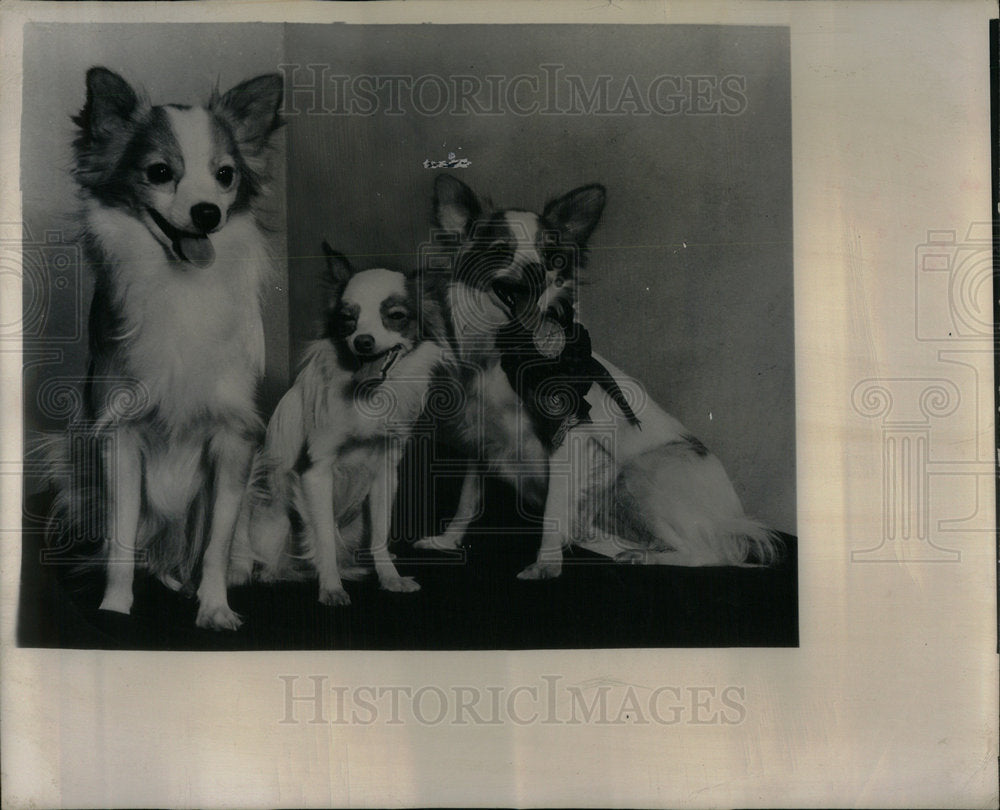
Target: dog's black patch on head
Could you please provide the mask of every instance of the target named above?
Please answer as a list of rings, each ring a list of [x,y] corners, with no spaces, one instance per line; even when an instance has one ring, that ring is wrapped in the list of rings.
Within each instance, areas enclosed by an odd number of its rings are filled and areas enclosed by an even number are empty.
[[[388,331],[395,332],[414,341],[416,340],[418,323],[412,302],[408,296],[398,295],[393,295],[384,300],[380,306],[380,314],[383,325]]]
[[[709,450],[698,438],[691,434],[684,434],[682,438],[693,450],[697,456],[704,457],[709,454]]]
[[[182,153],[164,107],[154,107],[138,126],[118,165],[104,183],[92,189],[96,197],[109,204],[131,204],[137,209],[144,206],[143,192],[151,189],[153,185],[146,176],[147,169],[155,163],[163,163],[168,167],[170,179],[166,182],[172,187],[183,178],[186,168]]]
[[[356,330],[359,311],[359,305],[346,304],[338,300],[336,304],[328,308],[324,328],[324,336],[331,342],[335,349],[339,365],[347,370],[356,371],[360,366],[360,361],[348,345],[346,338]]]
[[[226,120],[214,113],[211,117],[211,134],[216,157],[219,161],[216,171],[222,166],[230,166],[235,170],[232,182],[236,189],[236,197],[230,209],[234,212],[248,209],[252,199],[260,193],[262,180],[261,176],[251,168],[241,152],[231,129]]]
[[[344,339],[356,330],[360,309],[358,304],[349,304],[340,300],[332,304],[328,311],[326,326],[326,337],[333,339]]]
[[[470,227],[470,238],[463,246],[457,258],[455,276],[460,282],[476,289],[488,290],[497,275],[507,270],[512,266],[517,245],[517,240],[502,212],[486,218],[475,222]]]

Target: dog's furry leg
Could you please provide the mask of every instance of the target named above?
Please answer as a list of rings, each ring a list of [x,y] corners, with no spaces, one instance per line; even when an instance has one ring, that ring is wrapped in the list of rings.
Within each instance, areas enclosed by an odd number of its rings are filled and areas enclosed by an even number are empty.
[[[473,470],[471,463],[464,477],[457,511],[443,533],[430,537],[423,538],[414,543],[417,548],[446,550],[459,548],[462,544],[466,531],[473,520],[478,516],[481,496],[479,475]]]
[[[247,583],[250,579],[253,572],[253,557],[250,541],[251,492],[246,486],[241,500],[234,532],[234,536],[230,551],[227,578],[227,585],[239,585]]]
[[[200,628],[236,630],[242,623],[240,617],[228,606],[227,591],[227,571],[235,526],[244,494],[253,452],[253,444],[237,432],[225,431],[211,441],[211,454],[215,462],[215,497],[209,543],[203,558],[201,582],[198,589],[199,608],[196,623]]]
[[[107,497],[106,512],[108,526],[107,581],[100,609],[129,614],[132,606],[136,540],[140,515],[142,476],[141,452],[137,439],[126,428],[115,432],[114,439],[105,450],[103,462]]]
[[[569,543],[574,522],[572,488],[569,447],[570,441],[565,441],[555,452],[549,461],[548,487],[543,516],[542,539],[536,561],[517,574],[518,579],[548,579],[560,576],[562,568],[563,546]]]
[[[371,534],[371,544],[375,568],[381,587],[386,590],[400,592],[412,592],[420,589],[419,584],[411,577],[401,577],[392,561],[388,551],[391,512],[398,485],[399,466],[402,454],[402,450],[398,441],[390,436],[387,440],[388,447],[385,454],[381,472],[376,474],[371,487],[369,498],[372,519]]]
[[[333,508],[333,472],[329,464],[315,464],[301,474],[301,479],[313,541],[313,552],[319,580],[319,602],[328,605],[349,605],[351,601],[343,586],[339,570],[337,556],[338,547],[341,545]]]

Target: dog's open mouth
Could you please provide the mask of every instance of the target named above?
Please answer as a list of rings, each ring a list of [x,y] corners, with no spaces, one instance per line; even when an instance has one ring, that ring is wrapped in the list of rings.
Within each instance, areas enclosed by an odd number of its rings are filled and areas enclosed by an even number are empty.
[[[206,234],[199,234],[183,231],[175,227],[160,214],[152,208],[146,208],[153,221],[170,242],[174,254],[181,260],[200,268],[207,268],[213,264],[215,257],[215,251],[210,239]]]
[[[566,344],[565,327],[557,318],[555,313],[547,312],[543,313],[525,302],[526,291],[523,286],[505,279],[499,279],[492,284],[492,292],[507,311],[512,328],[525,330],[530,333],[536,350],[544,357],[553,358],[561,354]]]
[[[405,352],[403,345],[399,344],[386,351],[376,355],[368,356],[359,356],[360,367],[354,374],[354,381],[359,384],[372,381],[380,382],[386,378],[392,368]]]
[[[520,284],[510,279],[502,278],[494,281],[491,286],[493,294],[511,319],[516,318],[520,309],[523,308],[523,302],[526,292]]]

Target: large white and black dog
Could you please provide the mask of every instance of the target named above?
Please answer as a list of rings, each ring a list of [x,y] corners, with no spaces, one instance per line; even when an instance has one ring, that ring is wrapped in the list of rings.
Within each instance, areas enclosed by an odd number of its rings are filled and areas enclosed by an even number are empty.
[[[89,363],[85,394],[85,417],[104,452],[99,469],[77,476],[57,501],[56,514],[69,519],[98,512],[107,576],[101,609],[128,614],[132,609],[134,568],[141,563],[171,587],[198,593],[197,625],[214,629],[236,629],[241,620],[227,603],[227,574],[231,541],[261,423],[255,404],[256,388],[264,369],[264,336],[259,296],[273,265],[267,241],[256,215],[255,202],[263,189],[271,136],[278,127],[284,79],[277,73],[248,80],[200,106],[177,104],[155,105],[119,75],[101,66],[86,72],[86,102],[77,117],[74,175],[80,189],[82,246],[96,279],[89,321]],[[49,452],[67,462],[66,438],[50,440]],[[127,387],[127,408],[119,394]]]
[[[578,543],[612,555],[621,561],[684,566],[768,564],[777,558],[779,539],[760,523],[747,517],[721,462],[678,421],[646,397],[641,385],[590,350],[589,337],[575,317],[576,285],[585,261],[587,243],[603,212],[606,191],[599,185],[584,186],[548,203],[540,214],[518,209],[486,211],[471,188],[449,174],[438,176],[434,193],[435,224],[458,240],[448,303],[457,353],[465,371],[466,409],[458,431],[472,453],[486,457],[495,472],[519,489],[525,502],[544,500],[543,534],[537,560],[518,575],[526,580],[554,577],[561,573],[564,545]],[[470,471],[465,480],[457,514],[443,534],[417,542],[423,548],[455,548],[480,506],[479,475]]]

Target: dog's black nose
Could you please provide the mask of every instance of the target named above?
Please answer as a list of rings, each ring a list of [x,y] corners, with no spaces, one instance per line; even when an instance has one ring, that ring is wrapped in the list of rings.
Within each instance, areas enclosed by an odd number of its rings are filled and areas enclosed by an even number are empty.
[[[219,223],[221,219],[221,212],[218,206],[208,203],[200,203],[193,206],[190,211],[191,219],[194,226],[200,230],[207,233],[216,227]]]
[[[361,354],[370,354],[374,350],[375,344],[374,338],[370,335],[365,334],[354,337],[354,346],[356,351]]]

